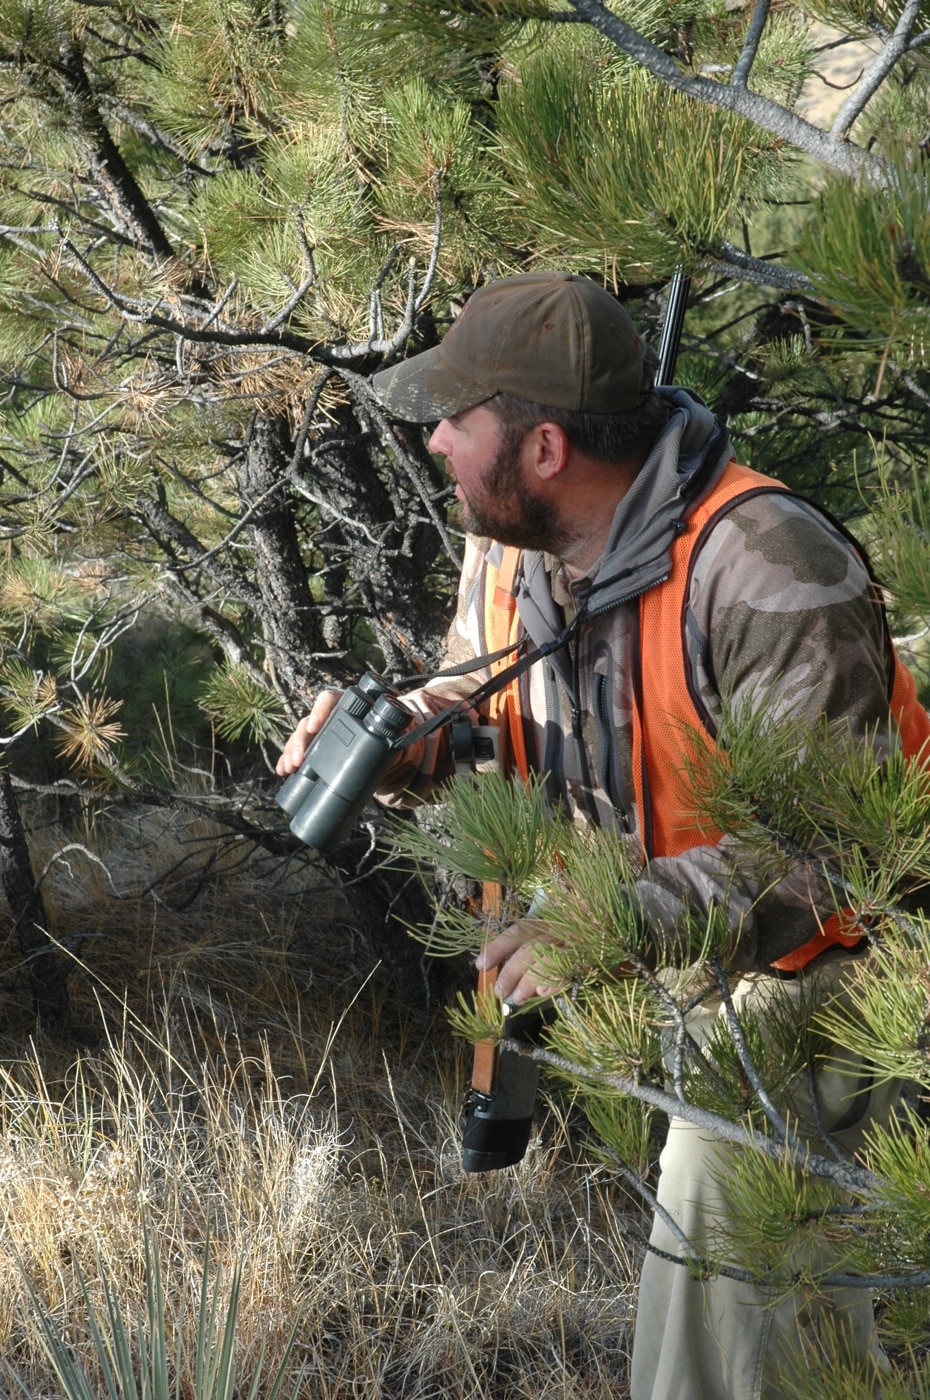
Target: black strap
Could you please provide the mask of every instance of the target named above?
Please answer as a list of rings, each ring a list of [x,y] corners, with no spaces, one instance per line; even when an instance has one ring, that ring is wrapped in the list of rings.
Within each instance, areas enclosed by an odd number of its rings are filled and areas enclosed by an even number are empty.
[[[431,680],[461,676],[490,665],[524,645],[526,638],[519,642],[504,647],[498,650],[435,672],[425,674],[421,672],[398,679],[396,689],[401,690],[414,685],[418,687]]]
[[[539,645],[519,658],[479,687],[468,696],[456,702],[447,709],[437,713],[413,729],[406,732],[395,742],[394,748],[404,749],[449,723],[467,707],[475,708],[523,674],[532,664],[567,645],[585,615],[582,608],[556,639]],[[520,642],[479,658],[438,672],[427,679],[438,679],[467,674],[524,647],[527,639],[523,638]]]

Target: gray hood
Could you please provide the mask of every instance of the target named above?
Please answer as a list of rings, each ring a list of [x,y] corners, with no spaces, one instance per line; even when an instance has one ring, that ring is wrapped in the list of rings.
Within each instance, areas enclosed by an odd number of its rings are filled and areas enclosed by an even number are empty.
[[[589,608],[597,611],[636,596],[668,578],[670,549],[681,530],[681,523],[713,484],[732,456],[728,434],[701,400],[687,389],[671,388],[660,391],[674,406],[669,422],[624,499],[618,504],[606,550],[591,577]]]
[[[673,407],[666,427],[623,500],[616,509],[607,547],[587,584],[579,588],[579,601],[586,600],[591,613],[609,610],[665,581],[670,571],[670,550],[682,527],[680,523],[708,491],[732,456],[728,434],[697,395],[686,389],[674,387],[660,390]],[[524,555],[517,600],[518,611],[532,639],[538,644],[557,636],[561,625],[554,608],[542,555],[528,550]]]

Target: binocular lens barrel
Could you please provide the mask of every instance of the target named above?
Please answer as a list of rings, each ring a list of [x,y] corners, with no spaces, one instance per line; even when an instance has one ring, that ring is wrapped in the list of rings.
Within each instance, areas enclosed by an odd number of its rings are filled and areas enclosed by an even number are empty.
[[[343,695],[310,746],[301,768],[284,783],[275,800],[292,819],[290,829],[305,844],[327,855],[344,840],[394,760],[396,741],[412,721],[410,712],[398,702],[383,679],[371,671]]]

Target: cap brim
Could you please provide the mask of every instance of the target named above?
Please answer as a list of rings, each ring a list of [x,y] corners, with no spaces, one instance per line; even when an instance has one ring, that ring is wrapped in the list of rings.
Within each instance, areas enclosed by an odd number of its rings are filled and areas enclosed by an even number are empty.
[[[407,421],[421,423],[437,422],[485,401],[493,396],[494,390],[453,372],[441,357],[440,345],[372,375],[371,383],[378,398],[394,417]]]

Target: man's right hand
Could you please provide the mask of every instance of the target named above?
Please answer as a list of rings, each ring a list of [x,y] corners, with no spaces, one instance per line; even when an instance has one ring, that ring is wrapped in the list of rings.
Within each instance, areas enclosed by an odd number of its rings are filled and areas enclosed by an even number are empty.
[[[532,997],[550,997],[558,995],[563,987],[553,984],[551,971],[545,967],[545,945],[556,941],[539,919],[528,918],[511,925],[487,944],[477,958],[475,964],[480,973],[498,969],[494,990],[499,999],[517,1007]]]
[[[343,692],[335,689],[325,689],[317,696],[308,715],[301,719],[297,727],[288,739],[276,764],[276,772],[278,776],[285,777],[297,770],[301,765],[312,740],[320,730],[338,703]]]

